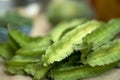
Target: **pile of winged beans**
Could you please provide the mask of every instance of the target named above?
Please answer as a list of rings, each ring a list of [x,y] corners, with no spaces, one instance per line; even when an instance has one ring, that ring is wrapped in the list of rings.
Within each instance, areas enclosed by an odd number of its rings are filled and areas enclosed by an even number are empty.
[[[76,80],[91,77],[97,76],[115,67],[119,64],[120,56],[120,41],[119,37],[115,36],[120,32],[120,19],[113,19],[106,23],[94,20],[89,21],[82,19],[78,20],[74,20],[69,22],[64,22],[56,26],[50,33],[50,34],[44,37],[30,37],[24,34],[17,30],[14,30],[10,28],[8,28],[8,42],[6,43],[1,43],[0,46],[0,55],[5,59],[5,63],[7,71],[12,74],[23,74],[23,75],[27,74],[33,77],[33,80],[41,80],[45,78],[53,80]]]

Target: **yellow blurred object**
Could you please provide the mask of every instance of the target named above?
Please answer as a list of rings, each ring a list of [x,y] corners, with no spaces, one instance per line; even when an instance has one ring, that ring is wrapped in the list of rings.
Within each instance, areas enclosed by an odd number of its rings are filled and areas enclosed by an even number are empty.
[[[91,0],[92,5],[95,10],[96,14],[96,17],[101,20],[108,21],[110,19],[115,18],[119,18],[120,16],[120,0]]]

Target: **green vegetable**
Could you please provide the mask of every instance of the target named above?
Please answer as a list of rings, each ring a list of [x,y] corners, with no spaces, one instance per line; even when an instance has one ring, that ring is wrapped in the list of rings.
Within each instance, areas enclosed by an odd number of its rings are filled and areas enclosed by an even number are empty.
[[[50,66],[44,67],[45,66],[40,66],[40,69],[36,72],[34,77],[33,80],[39,80],[45,77],[45,76],[51,67],[51,64]]]
[[[27,73],[32,75],[33,76],[34,76],[33,80],[39,80],[45,77],[45,76],[51,67],[51,66],[46,67],[42,66],[39,64],[30,64],[26,66],[25,70]]]
[[[22,47],[23,48],[28,48],[39,47],[37,46],[42,47],[42,45],[49,46],[52,42],[51,43],[51,38],[49,36],[45,37],[41,38],[43,37],[38,37],[32,38],[21,32],[17,30],[13,30],[9,28],[8,32],[9,30],[8,38],[9,36],[9,43],[13,48],[17,50],[18,49]]]
[[[25,69],[24,69],[26,73],[31,75],[34,76],[35,76],[35,74],[40,68],[40,64],[34,63],[32,64],[30,64],[26,65]]]
[[[6,62],[6,66],[7,66],[9,72],[13,74],[24,74],[24,69],[27,64],[35,63],[40,61],[40,57],[42,56],[27,56],[21,55],[17,55],[15,56],[10,60]]]
[[[85,37],[83,38],[84,46],[87,48],[81,49],[82,54],[81,59],[82,62],[83,60],[84,62],[85,58],[90,51],[95,50],[99,47],[108,42],[112,40],[119,31],[120,33],[120,19],[116,19],[118,20],[112,20],[110,21],[106,24],[105,24],[101,27],[97,29],[90,34],[89,34]],[[87,46],[89,47],[86,47]]]
[[[8,32],[9,31],[10,38],[11,37],[14,41],[15,42],[21,47],[27,46],[29,44],[30,40],[30,38],[28,36],[17,30],[13,30],[9,28]]]
[[[55,42],[61,39],[62,35],[65,35],[65,33],[70,31],[79,25],[81,24],[86,20],[80,19],[82,20],[74,20],[70,22],[64,22],[60,24],[59,24],[55,27],[56,28],[52,30],[52,40]]]
[[[64,59],[70,55],[71,55],[71,54],[73,51],[73,45],[75,44],[82,43],[82,38],[86,36],[88,34],[95,30],[96,28],[100,27],[100,23],[96,21],[91,21],[89,22],[88,22],[82,25],[80,25],[76,28],[70,32],[70,33],[63,37],[63,39],[59,40],[61,41],[56,42],[48,48],[48,49],[45,54],[44,56],[43,54],[42,61],[42,62],[44,66],[48,66],[50,64],[54,63],[56,61],[58,62]]]
[[[60,24],[57,28],[52,31],[48,36],[42,37],[30,37],[24,34],[17,30],[8,29],[9,33],[8,34],[8,39],[9,37],[8,43],[0,43],[0,56],[1,56],[6,59],[5,64],[8,72],[12,74],[28,74],[32,76],[34,80],[38,80],[47,79],[49,78],[53,80],[76,80],[95,76],[99,75],[119,65],[120,57],[120,39],[115,37],[120,31],[120,19],[115,19],[117,20],[112,20],[107,23],[105,23],[99,22],[94,20],[83,23],[85,21],[83,20],[78,20]]]
[[[12,35],[8,34],[8,42],[11,47],[15,50],[19,49],[20,47],[17,43],[11,36]]]
[[[83,41],[89,45],[90,43],[92,46],[92,50],[94,50],[98,48],[100,46],[108,42],[113,39],[118,32],[120,32],[120,19],[116,20],[112,20],[107,23],[109,24],[104,25],[101,27],[97,29],[90,34],[88,35],[84,38],[83,37]]]
[[[18,50],[17,51],[16,53],[19,55],[29,56],[33,57],[31,56],[39,56],[43,55],[48,48],[52,43],[51,38],[49,37],[45,37],[41,40],[38,40],[38,42],[34,42],[33,44],[33,42],[28,44],[28,46],[25,46]],[[34,41],[35,41],[35,40],[34,39]]]
[[[21,74],[19,75],[23,74],[21,75],[25,74],[24,70],[25,66],[18,66],[20,65],[16,66],[15,65],[13,66],[9,65],[11,66],[7,65],[6,67],[8,72],[11,74],[15,74],[13,75],[17,74]],[[16,63],[15,62],[15,64],[16,64]]]
[[[26,63],[24,62],[17,62],[11,61],[7,61],[6,63],[7,71],[12,74],[25,74],[24,69],[26,65]]]
[[[53,80],[75,80],[91,77],[96,76],[101,74],[107,71],[108,70],[109,70],[114,67],[118,65],[118,63],[115,63],[107,65],[103,66],[100,66],[92,67],[85,65],[87,66],[81,66],[70,68],[64,68],[66,69],[62,68],[64,69],[55,70],[51,70],[50,75],[51,76]]]
[[[18,52],[15,52],[19,55],[23,55],[27,57],[28,56],[35,56],[39,55],[39,56],[44,54],[46,50],[49,46],[47,47],[43,47],[45,46],[41,47],[43,46],[39,47],[29,48],[26,49],[22,48],[16,51]]]
[[[87,57],[86,63],[92,66],[101,65],[109,64],[120,60],[120,50],[119,52],[120,48],[120,40],[115,40],[111,42],[105,45],[104,45],[101,47],[97,49],[93,52],[90,53]]]
[[[8,43],[0,43],[0,56],[1,56],[5,59],[11,59],[13,55],[14,55],[13,50]]]

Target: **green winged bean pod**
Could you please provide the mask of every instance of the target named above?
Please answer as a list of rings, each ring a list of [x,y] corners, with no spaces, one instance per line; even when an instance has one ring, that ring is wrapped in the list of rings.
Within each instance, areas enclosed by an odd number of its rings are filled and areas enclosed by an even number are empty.
[[[8,59],[8,60],[12,58],[14,55],[13,51],[14,51],[8,43],[0,43],[0,56],[4,58],[4,59]]]
[[[30,39],[28,36],[17,30],[13,30],[9,28],[8,27],[8,31],[10,36],[14,41],[15,43],[19,45],[19,47],[22,47],[28,44],[28,42]]]
[[[95,30],[96,29],[101,26],[99,22],[95,21],[89,21],[91,22],[87,22],[84,24],[80,25],[76,28],[74,29],[70,32],[68,33],[70,34],[65,35],[60,41],[56,42],[48,48],[45,54],[45,55],[42,56],[42,61],[40,62],[42,62],[44,66],[48,66],[48,65],[53,63],[57,61],[60,61],[72,54],[73,50],[74,52],[73,45],[76,44],[84,42],[82,40],[83,36],[84,37],[88,34]]]
[[[120,33],[120,19],[114,19],[116,20],[112,20],[108,22],[108,23],[97,29],[90,34],[88,34],[85,38],[84,36],[83,41],[89,45],[89,44],[92,45],[92,50],[94,50],[98,48],[100,46],[112,40],[119,31]]]
[[[33,57],[32,56],[40,55],[39,56],[43,55],[48,48],[52,43],[51,38],[49,37],[44,37],[43,39],[37,42],[28,44],[28,46],[23,47],[16,51],[18,52],[15,52],[19,55],[29,56]]]
[[[83,45],[87,48],[81,49],[82,54],[81,57],[81,59],[82,63],[85,59],[85,58],[87,55],[91,50],[95,50],[99,47],[105,44],[113,39],[118,32],[120,32],[120,19],[114,19],[116,20],[112,20],[107,23],[108,24],[103,24],[103,26],[97,29],[90,34],[89,34],[85,37],[83,39],[84,44]],[[89,47],[86,47],[87,46]]]
[[[35,64],[30,64],[25,67],[25,72],[27,72],[27,73],[32,75],[33,76],[34,76],[33,80],[40,80],[45,77],[47,73],[52,66],[52,65],[45,67],[39,64],[40,63],[37,64],[33,63]]]
[[[70,68],[64,68],[66,69],[62,68],[64,69],[55,70],[51,70],[50,75],[51,76],[53,80],[77,80],[85,78],[97,76],[105,72],[118,65],[118,63],[113,63],[108,65],[102,66],[91,67],[86,65],[87,66],[81,66]]]
[[[87,60],[84,62],[87,64],[91,65],[91,66],[104,65],[116,62],[120,60],[120,39],[116,40],[115,40],[111,42],[106,44],[107,45],[104,45],[92,52],[87,56]]]
[[[55,42],[61,39],[62,36],[66,34],[63,34],[72,30],[70,29],[73,29],[79,25],[85,22],[85,20],[83,19],[79,19],[81,20],[75,20],[68,22],[64,22],[59,24],[55,27],[56,28],[52,30],[51,36],[53,41]]]

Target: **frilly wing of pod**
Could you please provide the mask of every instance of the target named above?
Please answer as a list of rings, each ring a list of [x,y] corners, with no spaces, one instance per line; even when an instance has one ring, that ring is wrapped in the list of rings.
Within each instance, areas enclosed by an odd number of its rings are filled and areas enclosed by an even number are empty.
[[[40,62],[42,62],[44,66],[46,66],[53,63],[57,61],[58,62],[62,60],[72,54],[73,50],[73,46],[74,44],[78,44],[82,43],[82,38],[86,36],[88,34],[95,30],[96,28],[100,27],[100,23],[96,21],[91,21],[89,22],[88,22],[84,24],[80,25],[76,28],[74,29],[70,32],[68,33],[70,34],[65,35],[60,41],[56,42],[48,48],[45,54],[45,55],[42,56],[42,61]]]
[[[106,44],[107,45],[104,45],[97,49],[93,52],[91,52],[87,57],[87,61],[86,59],[85,63],[90,65],[93,66],[100,65],[104,65],[119,61],[120,59],[120,38],[119,40],[115,40],[111,42]]]
[[[114,63],[107,65],[103,66],[99,66],[93,67],[85,65],[87,66],[81,66],[69,68],[64,68],[66,69],[62,68],[64,69],[55,70],[51,70],[49,74],[50,77],[55,80],[77,80],[85,78],[97,76],[109,70],[118,65],[118,63]]]
[[[52,30],[51,36],[53,41],[55,42],[61,39],[62,35],[63,35],[68,32],[72,29],[73,29],[78,26],[78,25],[83,23],[85,20],[81,19],[82,20],[74,20],[70,22],[64,22],[60,24],[59,24],[55,27],[56,28]]]

